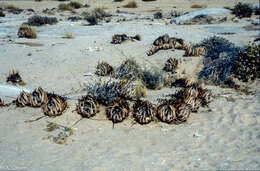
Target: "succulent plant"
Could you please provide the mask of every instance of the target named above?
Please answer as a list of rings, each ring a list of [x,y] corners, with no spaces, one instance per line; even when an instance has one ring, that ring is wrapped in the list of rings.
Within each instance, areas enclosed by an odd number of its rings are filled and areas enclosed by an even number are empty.
[[[167,60],[163,69],[164,70],[167,72],[170,72],[175,73],[176,70],[178,66],[178,60],[176,60],[176,59],[172,57]]]
[[[56,94],[52,93],[48,93],[47,95],[48,97],[48,101],[43,106],[42,104],[42,109],[44,114],[51,117],[55,117],[63,114],[63,113],[67,108],[68,107],[67,105],[66,98]]]
[[[25,83],[22,79],[22,78],[19,73],[18,71],[15,71],[13,69],[7,78],[6,82],[11,82],[13,84],[25,85]]]
[[[143,124],[147,124],[151,122],[154,118],[155,117],[155,113],[156,113],[154,108],[152,104],[148,101],[137,100],[134,105],[133,107],[134,111],[133,112],[133,116],[138,123]]]
[[[100,76],[106,76],[111,75],[109,74],[113,71],[113,67],[106,62],[102,61],[103,62],[99,62],[96,68],[96,72],[95,73]]]
[[[108,104],[108,106],[106,108],[106,114],[108,119],[110,120],[114,123],[122,122],[129,114],[129,104],[127,103],[128,102],[122,99],[118,98],[113,100]]]
[[[162,122],[171,123],[176,120],[176,110],[174,102],[171,100],[167,100],[167,101],[160,104],[157,108],[157,116]]]
[[[78,104],[76,105],[76,109],[77,113],[81,115],[83,117],[89,118],[95,116],[99,111],[99,107],[97,101],[90,95],[86,95],[88,96],[83,96],[82,98],[78,100]]]

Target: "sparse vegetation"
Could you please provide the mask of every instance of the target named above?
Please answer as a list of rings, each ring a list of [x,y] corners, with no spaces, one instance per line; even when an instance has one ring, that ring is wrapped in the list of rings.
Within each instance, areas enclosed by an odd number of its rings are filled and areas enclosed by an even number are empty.
[[[37,38],[37,34],[36,30],[27,25],[23,24],[22,24],[19,29],[17,34],[19,38],[26,38],[33,39]]]
[[[232,11],[232,13],[236,16],[240,18],[245,18],[243,17],[250,18],[252,16],[253,10],[250,6],[250,5],[246,3],[242,3],[240,2],[236,5],[235,5]]]
[[[84,18],[84,19],[88,21],[90,25],[94,25],[98,24],[98,21],[101,20],[102,20],[106,17],[110,17],[112,15],[110,14],[109,14],[106,12],[101,8],[95,8],[93,11],[89,12],[83,12],[82,15]]]
[[[194,4],[193,6],[192,4],[190,8],[206,8],[208,6],[204,5]]]
[[[29,18],[27,24],[31,26],[39,26],[43,25],[48,24],[52,25],[57,23],[58,21],[56,17],[45,17],[37,15],[34,16]]]
[[[83,8],[84,6],[84,5],[78,2],[73,1],[69,3],[69,5],[76,9]]]
[[[59,5],[59,9],[65,11],[71,11],[75,9],[83,8],[84,6],[84,5],[78,2],[71,2],[67,4],[61,4]]]
[[[143,0],[141,1],[148,2],[155,1],[157,0]]]
[[[75,8],[71,6],[68,4],[59,4],[59,8],[58,6],[59,10],[66,11],[71,11],[75,9]]]
[[[134,1],[132,1],[123,6],[125,8],[137,8],[137,3]]]
[[[63,37],[62,35],[62,38],[67,39],[73,39],[74,37],[72,33],[67,32]]]
[[[2,11],[0,11],[0,17],[5,17],[5,13]]]
[[[4,7],[6,9],[10,9],[8,10],[13,9],[17,9],[18,7],[16,5],[12,4],[5,4]]]

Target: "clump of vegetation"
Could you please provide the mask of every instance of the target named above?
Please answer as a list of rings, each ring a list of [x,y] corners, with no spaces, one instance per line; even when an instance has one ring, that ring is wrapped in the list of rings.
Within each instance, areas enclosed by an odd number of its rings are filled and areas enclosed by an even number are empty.
[[[42,2],[44,0],[35,0],[35,2]]]
[[[250,5],[246,3],[242,3],[240,1],[237,5],[236,4],[232,10],[232,13],[236,16],[240,18],[244,18],[245,17],[250,18],[252,16],[253,10],[250,6]]]
[[[120,79],[126,79],[132,81],[139,80],[144,84],[146,88],[151,89],[158,89],[162,87],[164,81],[162,72],[157,69],[153,68],[149,69],[142,69],[138,63],[133,59],[127,59],[113,72],[112,76],[115,78]]]
[[[63,37],[62,35],[62,38],[67,39],[73,39],[74,37],[72,33],[67,32]]]
[[[130,80],[138,80],[136,79],[141,78],[141,68],[134,59],[126,59],[115,71],[113,74],[113,77],[116,78],[122,78]]]
[[[75,8],[71,6],[68,4],[59,4],[59,8],[58,6],[59,10],[66,11],[71,11],[75,9]]]
[[[163,86],[164,82],[163,76],[161,72],[159,70],[152,68],[154,69],[149,70],[145,70],[142,72],[142,76],[141,79],[144,85],[149,89],[159,89]]]
[[[132,92],[128,90],[132,90],[131,87],[131,82],[130,82],[126,80],[120,81],[116,80],[114,81],[111,79],[107,81],[103,81],[95,82],[94,83],[87,86],[84,90],[85,90],[89,93],[87,94],[90,95],[95,99],[97,100],[99,104],[106,105],[107,105],[113,100],[117,98],[123,98],[127,99],[132,97]]]
[[[204,46],[206,50],[206,55],[204,61],[205,66],[204,66],[203,70],[199,73],[199,78],[212,83],[216,85],[220,85],[225,83],[225,81],[231,77],[235,68],[234,64],[237,60],[238,56],[238,47],[237,47],[232,43],[226,39],[221,37],[214,36],[207,39],[205,39],[198,45],[200,46]]]
[[[9,12],[15,14],[19,14],[25,10],[20,8],[19,9],[16,5],[10,4],[2,4],[4,5],[0,5]]]
[[[255,15],[260,15],[260,7],[256,7],[254,10]]]
[[[5,17],[5,13],[2,11],[0,11],[0,17]]]
[[[235,64],[235,75],[238,79],[244,81],[242,82],[246,82],[250,80],[255,80],[256,78],[260,78],[260,45],[249,45],[243,50],[239,50],[238,55],[238,59]]]
[[[57,23],[58,21],[56,17],[46,17],[45,15],[45,17],[37,15],[30,17],[28,20],[27,24],[33,26],[39,26],[43,25],[48,24],[52,25]]]
[[[69,3],[69,5],[76,9],[83,8],[84,6],[84,5],[78,2],[75,2],[73,1]]]
[[[97,25],[98,24],[98,20],[97,17],[91,15],[84,18],[89,22],[90,25]]]
[[[154,19],[162,19],[163,18],[163,14],[160,12],[156,12],[154,15]]]
[[[206,56],[205,54],[206,59],[208,57],[212,59],[213,60],[218,58],[220,54],[221,53],[226,52],[224,53],[232,54],[236,53],[237,49],[233,43],[232,43],[228,40],[224,38],[216,36],[215,36],[208,38],[204,39],[201,43],[195,45],[194,47],[198,47],[202,46],[205,47],[206,51]]]
[[[61,4],[59,5],[59,9],[65,11],[71,11],[75,9],[83,8],[84,6],[84,5],[78,2],[71,2],[67,4]]]
[[[125,0],[114,0],[114,2],[123,2]]]
[[[33,39],[37,38],[37,34],[36,30],[27,25],[23,24],[22,24],[19,29],[17,34],[19,38],[26,38]]]
[[[132,1],[123,6],[125,8],[137,8],[137,3],[134,1]]]
[[[204,5],[194,4],[193,6],[192,4],[190,8],[206,8],[208,6]]]
[[[93,11],[89,12],[83,12],[82,15],[86,21],[87,20],[90,24],[91,25],[95,25],[97,24],[99,20],[103,20],[105,17],[109,17],[112,15],[106,12],[101,8],[95,8]]]
[[[8,10],[13,9],[17,9],[18,7],[16,5],[12,4],[5,4],[4,7],[6,9],[10,9]]]

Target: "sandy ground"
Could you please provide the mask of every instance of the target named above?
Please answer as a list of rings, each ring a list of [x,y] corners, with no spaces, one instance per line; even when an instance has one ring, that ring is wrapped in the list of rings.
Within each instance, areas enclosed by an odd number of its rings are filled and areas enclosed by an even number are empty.
[[[255,92],[248,95],[229,89],[225,89],[213,86],[207,86],[216,96],[207,109],[202,107],[198,113],[193,113],[186,124],[178,125],[169,125],[159,122],[143,126],[136,124],[132,126],[132,119],[130,118],[112,128],[112,123],[107,120],[96,120],[82,119],[74,128],[74,134],[70,136],[66,145],[55,144],[47,138],[51,133],[45,131],[47,121],[58,123],[69,127],[81,117],[74,112],[76,100],[69,100],[70,107],[63,116],[55,118],[45,118],[32,123],[25,123],[24,120],[35,119],[43,115],[41,109],[29,108],[17,108],[13,106],[6,108],[0,108],[0,169],[45,170],[260,170],[260,82],[256,81],[250,85],[250,91]],[[74,93],[82,89],[84,85],[98,78],[94,76],[83,76],[89,73],[94,73],[96,64],[103,59],[114,66],[118,66],[123,59],[134,58],[144,66],[156,66],[162,68],[164,63],[170,56],[174,56],[181,61],[181,72],[190,77],[195,76],[202,66],[202,57],[192,58],[182,57],[184,51],[161,51],[149,57],[145,53],[151,46],[154,39],[163,34],[167,33],[171,36],[183,38],[186,42],[197,43],[205,38],[224,32],[232,32],[236,34],[222,36],[239,46],[246,45],[257,37],[258,31],[247,31],[242,27],[248,25],[253,21],[257,21],[256,17],[249,19],[242,19],[235,23],[230,20],[224,23],[209,25],[170,25],[169,20],[145,20],[140,18],[150,16],[151,18],[154,11],[161,10],[166,13],[172,10],[191,11],[190,6],[198,3],[213,7],[233,6],[238,1],[208,0],[201,1],[159,0],[147,3],[137,0],[139,7],[135,9],[118,8],[121,10],[135,13],[122,16],[128,19],[139,18],[125,22],[112,22],[94,26],[84,26],[85,21],[73,22],[67,21],[66,17],[73,15],[69,12],[55,14],[61,20],[57,25],[36,27],[38,38],[33,40],[18,38],[16,34],[20,24],[26,21],[31,14],[12,15],[8,13],[5,18],[0,18],[0,82],[4,83],[10,69],[18,69],[29,88],[42,87],[47,91],[62,94]],[[35,2],[29,1],[7,1],[22,8],[34,8],[37,14],[41,14],[42,9],[47,8],[57,7],[60,2],[52,1]],[[128,42],[118,45],[109,44],[114,33],[138,34],[142,35],[142,41]],[[127,2],[116,3],[111,1],[92,0],[80,2],[87,3],[92,7],[105,7],[108,12],[115,13],[116,9]],[[171,88],[164,88],[157,91],[149,91],[147,98],[151,100],[171,92]],[[33,42],[40,46],[30,46],[14,43],[17,42]],[[68,32],[74,35],[74,39],[61,39]],[[97,118],[106,118],[102,111]],[[257,5],[257,0],[253,0],[249,2]],[[13,99],[1,97],[9,101]],[[85,9],[79,9],[78,14]]]

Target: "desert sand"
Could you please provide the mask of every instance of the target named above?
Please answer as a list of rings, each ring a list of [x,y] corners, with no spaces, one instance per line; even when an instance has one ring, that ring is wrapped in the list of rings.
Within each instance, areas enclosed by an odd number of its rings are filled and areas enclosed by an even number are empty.
[[[153,122],[147,125],[133,124],[131,117],[112,128],[112,122],[105,119],[104,111],[100,112],[96,118],[100,120],[82,119],[73,129],[73,134],[68,139],[66,144],[56,144],[47,137],[58,133],[44,131],[48,122],[54,122],[69,127],[82,117],[74,111],[77,101],[76,97],[69,99],[69,108],[62,116],[54,118],[47,117],[31,123],[25,123],[26,120],[35,119],[43,115],[41,108],[20,108],[13,106],[0,108],[0,170],[104,170],[260,170],[260,81],[256,81],[248,83],[250,93],[246,94],[236,90],[215,86],[205,85],[214,93],[214,98],[208,107],[200,108],[199,113],[192,113],[189,119],[186,123],[178,125],[170,125],[160,122]],[[203,57],[183,57],[183,51],[171,50],[160,51],[152,56],[147,56],[146,52],[152,45],[153,40],[166,33],[172,36],[181,38],[190,43],[197,43],[205,38],[219,34],[239,46],[243,46],[254,40],[259,34],[258,30],[247,31],[243,27],[260,20],[255,16],[249,19],[239,19],[237,23],[232,21],[232,15],[227,16],[228,20],[221,24],[193,25],[182,25],[170,24],[170,19],[151,20],[155,11],[161,11],[166,14],[172,10],[177,10],[185,12],[196,10],[189,7],[194,4],[202,4],[208,7],[232,7],[239,1],[233,0],[197,0],[159,0],[151,2],[145,2],[137,0],[138,8],[130,9],[121,7],[129,1],[117,2],[99,0],[79,1],[89,4],[90,8],[77,9],[75,14],[68,12],[59,12],[54,15],[60,20],[57,24],[34,27],[38,33],[37,39],[17,38],[18,27],[31,16],[37,14],[42,15],[42,9],[58,7],[59,1],[44,1],[40,2],[28,1],[7,1],[2,3],[14,4],[23,9],[33,8],[35,12],[24,12],[18,15],[6,13],[6,17],[0,18],[0,83],[5,84],[9,71],[13,69],[18,70],[26,83],[25,87],[31,89],[41,86],[44,90],[64,95],[81,93],[85,85],[100,78],[94,74],[96,65],[100,61],[106,61],[113,66],[118,66],[125,58],[134,58],[145,67],[153,66],[161,68],[169,57],[173,56],[181,61],[179,73],[192,78],[201,70]],[[68,17],[77,15],[85,10],[89,10],[100,7],[113,14],[111,22],[102,22],[98,25],[86,26],[87,22],[83,20],[75,22],[67,21]],[[111,37],[115,33],[132,35],[139,34],[143,37],[141,41],[127,42],[117,45],[111,44]],[[157,98],[172,92],[171,88],[163,88],[159,90],[148,90],[146,99],[153,101]],[[73,33],[73,39],[65,39],[61,38],[67,33]],[[0,94],[1,98],[9,103],[14,97],[7,97]],[[258,4],[258,0],[250,0],[250,4]],[[116,13],[117,8],[128,13]],[[235,32],[224,36],[223,32]],[[123,18],[127,21],[116,21]],[[29,46],[23,43],[29,41]]]

